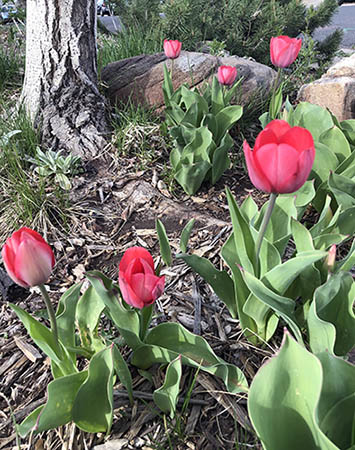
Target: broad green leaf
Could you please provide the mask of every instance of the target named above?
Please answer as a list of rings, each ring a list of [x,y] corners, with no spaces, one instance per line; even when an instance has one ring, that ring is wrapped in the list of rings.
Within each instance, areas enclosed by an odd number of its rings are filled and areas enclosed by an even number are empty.
[[[88,374],[86,370],[78,373],[62,377],[54,380],[48,384],[48,398],[45,405],[38,408],[33,412],[18,426],[18,431],[23,438],[33,429],[36,433],[56,428],[69,423],[72,419],[72,409],[76,395],[80,387],[85,381]]]
[[[295,198],[295,204],[297,211],[298,218],[301,218],[305,209],[314,198],[315,196],[314,180],[307,180],[304,184],[299,190],[293,193],[289,194],[283,194],[279,196],[282,198]]]
[[[61,350],[58,346],[54,338],[52,332],[48,328],[38,321],[25,311],[16,305],[9,303],[9,305],[14,311],[17,315],[25,327],[27,331],[33,340],[36,344],[50,359],[54,361],[59,365],[61,364]],[[62,347],[62,351],[64,350]]]
[[[178,170],[179,165],[181,160],[181,152],[179,149],[175,148],[170,152],[170,161],[171,165],[174,170],[174,171]]]
[[[324,434],[341,449],[349,449],[354,443],[353,436],[355,412],[355,366],[327,352],[323,352],[317,355],[322,365],[324,375],[322,389],[317,411],[317,415],[320,427]]]
[[[58,331],[59,338],[65,347],[75,347],[75,314],[78,301],[80,297],[80,290],[82,286],[81,282],[70,287],[61,297],[59,301],[57,310],[56,315]],[[73,360],[75,363],[76,357],[75,353],[69,351],[69,354],[71,354]]]
[[[318,141],[321,134],[325,131],[333,127],[333,122],[331,114],[326,109],[321,107],[317,105],[306,102],[300,102],[296,108],[293,115],[293,126],[300,126],[308,129],[311,133],[314,139],[314,141]]]
[[[111,346],[102,350],[94,355],[90,361],[87,378],[79,388],[72,409],[72,418],[76,425],[84,431],[93,433],[102,432],[109,432],[112,424],[113,414],[113,380],[114,370],[113,349],[114,343]]]
[[[233,144],[232,139],[227,132],[221,141],[219,147],[215,148],[213,152],[211,172],[211,184],[214,185],[218,181],[225,171],[229,168],[231,162],[228,153]]]
[[[182,231],[180,241],[180,249],[182,253],[186,253],[187,249],[188,241],[194,225],[195,221],[195,219],[191,219],[185,226],[183,230]]]
[[[135,350],[132,356],[132,364],[142,369],[147,369],[152,365],[158,363],[169,363],[181,355],[183,364],[198,368],[221,378],[224,382],[229,392],[245,392],[247,389],[247,382],[242,372],[236,366],[229,364],[217,357],[207,342],[201,337],[193,334],[177,323],[163,323],[153,328],[148,335],[146,339],[145,344]]]
[[[319,318],[334,325],[336,329],[336,339],[334,349],[335,355],[343,356],[355,346],[355,316],[353,310],[353,304],[355,296],[355,284],[350,273],[342,271],[331,276],[327,282],[316,290],[314,297],[316,304],[316,312]]]
[[[220,299],[227,307],[233,318],[237,318],[237,309],[236,305],[233,281],[225,270],[221,271],[216,269],[210,261],[205,258],[194,255],[183,254],[176,257],[183,259],[185,263],[201,276],[212,288],[213,290]]]
[[[337,450],[336,446],[322,433],[316,421],[316,410],[322,387],[322,367],[318,359],[295,341],[286,332],[279,352],[260,368],[251,385],[248,401],[248,410],[253,425],[262,443],[265,450],[297,450],[301,449],[314,450]]]
[[[171,250],[169,242],[164,225],[163,224],[158,218],[156,221],[156,228],[158,236],[160,248],[160,252],[163,260],[167,266],[171,266],[172,262],[172,257]]]
[[[130,308],[126,309],[120,301],[119,296],[119,291],[117,287],[113,285],[112,281],[106,277],[101,273],[97,271],[90,271],[85,274],[87,278],[98,294],[105,305],[110,318],[116,326],[122,336],[125,340],[127,345],[133,349],[141,344],[141,341],[139,337],[140,333],[140,323],[138,313],[134,310]]]
[[[235,246],[238,252],[239,261],[238,263],[246,270],[253,273],[256,266],[255,255],[255,244],[249,225],[245,220],[239,210],[239,208],[229,188],[227,188],[226,192],[233,228],[233,234],[235,242]]]
[[[224,107],[225,106],[223,93],[223,89],[222,87],[215,76],[214,76],[212,81],[211,92],[211,110],[212,116],[216,116]]]
[[[311,173],[310,177],[315,179],[316,188],[324,181],[328,179],[330,172],[335,170],[338,165],[338,160],[332,150],[325,145],[319,142],[315,142],[315,159],[313,164]]]
[[[327,250],[331,245],[335,244],[339,244],[345,240],[346,240],[348,236],[346,235],[337,234],[333,233],[335,234],[324,234],[315,238],[314,239],[314,245],[316,249],[325,250]]]
[[[201,186],[205,178],[207,173],[211,167],[211,164],[207,161],[202,161],[192,164],[181,164],[181,168],[175,173],[174,177],[188,195],[194,195]]]
[[[286,197],[277,197],[273,211],[265,234],[265,238],[276,247],[281,255],[282,255],[291,234],[291,218],[297,218],[297,210],[295,204],[295,196],[292,200]],[[260,228],[263,218],[267,210],[269,202],[268,200],[263,206],[255,226],[256,230]]]
[[[168,107],[170,103],[170,100],[174,92],[172,83],[171,76],[167,68],[166,64],[163,65],[164,76],[164,80],[162,86],[164,98],[165,106]]]
[[[240,77],[233,85],[224,91],[224,105],[226,106],[231,102],[233,97],[238,89],[242,83],[244,77]]]
[[[333,151],[339,162],[340,163],[346,159],[351,153],[351,150],[348,142],[345,136],[341,130],[336,126],[332,126],[334,127],[330,128],[322,133],[319,138],[319,141],[324,144]]]
[[[295,302],[291,299],[277,294],[263,284],[261,280],[259,280],[251,274],[244,271],[243,273],[244,279],[248,287],[255,297],[266,304],[286,321],[289,325],[298,341],[302,344],[302,336],[294,313],[295,307]]]
[[[339,217],[340,209],[334,216],[330,207],[331,200],[331,196],[327,196],[319,217],[317,223],[310,228],[310,232],[313,238],[318,236],[322,234],[324,230],[325,231],[335,217],[337,221],[337,219],[338,215]]]
[[[239,120],[243,113],[243,107],[238,105],[232,105],[224,108],[216,114],[216,119],[218,127],[218,133],[215,137],[214,135],[213,138],[217,146],[218,146],[221,140],[224,136],[227,131]]]
[[[308,251],[314,250],[314,248],[312,236],[306,227],[296,220],[292,218],[291,223],[291,227],[293,239],[295,243],[296,247],[298,253]]]
[[[243,202],[240,208],[240,211],[246,221],[253,224],[255,218],[257,219],[259,212],[257,204],[256,204],[251,195],[248,195]]]
[[[354,232],[355,214],[355,206],[352,206],[343,211],[341,211],[337,220],[330,224],[326,231],[334,233],[339,233],[345,235],[353,236]]]
[[[200,161],[209,161],[209,154],[208,150],[212,142],[212,135],[207,127],[201,127],[196,129],[193,140],[186,145],[183,150],[181,156],[182,163],[185,163],[185,161],[195,162]]]
[[[178,399],[179,389],[180,382],[182,373],[181,360],[181,356],[178,356],[176,359],[170,362],[167,368],[166,373],[164,384],[158,389],[155,390],[153,394],[153,399],[157,406],[165,413],[169,413],[172,420],[174,418]]]
[[[355,240],[354,238],[350,249],[348,253],[345,258],[344,258],[336,264],[336,272],[340,270],[345,271],[350,271],[355,265]]]
[[[324,351],[329,352],[333,354],[333,352],[336,336],[336,331],[335,326],[331,323],[321,319],[318,315],[316,309],[316,303],[317,302],[313,301],[310,306],[307,319],[308,330],[310,347],[312,351],[316,355]]]
[[[91,286],[89,286],[79,300],[77,304],[76,313],[76,318],[83,347],[89,351],[96,352],[105,348],[105,344],[98,334],[98,327],[101,315],[105,307],[105,305],[97,291]]]
[[[127,364],[123,358],[117,346],[113,344],[113,357],[114,369],[119,379],[122,384],[127,390],[128,394],[131,404],[133,404],[133,393],[132,378]]]
[[[343,209],[346,209],[355,206],[355,177],[351,179],[342,175],[338,175],[335,173],[331,173],[328,181],[329,187],[335,198],[338,204],[342,206]]]
[[[236,308],[241,327],[248,340],[254,344],[258,344],[258,339],[256,336],[258,328],[254,320],[248,314],[244,313],[244,306],[249,296],[250,292],[244,281],[241,273],[239,256],[238,256],[235,243],[234,234],[232,233],[222,248],[221,253],[222,258],[231,269],[233,276]]]
[[[217,122],[215,116],[211,114],[207,114],[201,123],[202,126],[207,126],[207,127],[212,134],[212,136],[216,134],[217,132]]]
[[[350,143],[355,146],[355,120],[353,119],[348,119],[350,120],[345,120],[341,122],[340,121],[340,125],[341,129]]]

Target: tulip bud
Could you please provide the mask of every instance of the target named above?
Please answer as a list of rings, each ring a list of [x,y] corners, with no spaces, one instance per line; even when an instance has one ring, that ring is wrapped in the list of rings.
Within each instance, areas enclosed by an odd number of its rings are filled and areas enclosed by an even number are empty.
[[[2,250],[2,256],[7,273],[11,277],[13,281],[21,286],[26,288],[43,284],[48,280],[55,263],[54,255],[50,247],[37,231],[24,227],[13,233],[11,237],[7,239]]]
[[[253,151],[245,140],[243,145],[249,176],[255,187],[266,192],[278,194],[295,192],[304,184],[307,179],[312,168],[315,156],[315,150],[313,138],[309,131],[300,127],[292,127],[286,122],[282,120],[273,120],[257,135]]]
[[[279,36],[277,37],[272,37],[270,43],[270,56],[272,64],[278,67],[283,68],[287,67],[293,63],[297,57],[301,47],[302,43],[302,39],[291,38],[287,36]]]
[[[229,86],[233,84],[235,80],[237,75],[237,71],[236,67],[230,66],[220,66],[218,69],[218,73],[217,77],[220,84]]]
[[[152,257],[148,251],[141,247],[132,247],[125,252],[119,264],[119,284],[123,299],[130,305],[140,309],[151,304],[164,292],[165,276],[156,276],[154,270],[154,262]]]
[[[330,249],[328,253],[328,255],[326,259],[326,266],[328,270],[328,272],[332,272],[334,268],[335,264],[336,256],[336,244],[333,244]]]
[[[163,45],[165,54],[167,58],[171,59],[175,59],[179,57],[181,50],[182,44],[180,41],[176,40],[166,40],[165,38]]]

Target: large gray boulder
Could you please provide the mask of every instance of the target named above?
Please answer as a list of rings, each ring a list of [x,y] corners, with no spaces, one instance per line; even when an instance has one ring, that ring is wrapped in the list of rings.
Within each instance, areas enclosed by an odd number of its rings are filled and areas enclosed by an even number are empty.
[[[106,87],[106,94],[112,103],[125,102],[130,98],[135,102],[145,104],[149,107],[163,108],[164,102],[162,88],[164,63],[170,70],[172,61],[167,59],[164,52],[152,55],[141,55],[111,63],[104,67],[101,73],[101,79]],[[176,90],[183,82],[193,86],[202,86],[206,81],[211,80],[220,65],[227,65],[236,66],[238,73],[238,77],[244,77],[241,85],[242,97],[241,103],[246,105],[252,96],[269,91],[276,76],[276,72],[271,68],[253,61],[235,56],[218,57],[203,53],[191,52],[182,52],[179,58],[174,60],[173,75],[173,85]]]
[[[319,79],[311,83],[302,86],[298,95],[298,100],[305,101],[327,108],[336,116],[339,121],[355,118],[355,54],[342,59],[335,64]]]

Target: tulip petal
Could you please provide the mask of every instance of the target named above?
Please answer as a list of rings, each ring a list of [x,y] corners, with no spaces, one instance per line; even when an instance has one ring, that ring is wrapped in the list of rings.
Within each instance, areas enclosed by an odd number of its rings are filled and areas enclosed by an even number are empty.
[[[306,181],[311,171],[313,165],[314,159],[314,150],[308,149],[300,154],[298,161],[298,168],[297,173],[293,174],[281,184],[284,186],[280,188],[283,190],[279,192],[284,193],[291,193],[297,191]]]
[[[268,180],[260,169],[260,167],[255,157],[255,151],[251,151],[249,144],[245,140],[243,143],[243,148],[246,160],[247,167],[249,176],[251,181],[257,189],[262,190],[266,192],[271,192],[271,185]]]
[[[297,150],[287,144],[276,145],[268,144],[258,149],[254,158],[262,169],[262,171],[268,179],[271,185],[271,192],[276,193],[285,193],[287,188],[283,180],[288,179],[298,172],[298,164],[299,154]]]
[[[301,152],[307,149],[313,149],[315,155],[314,143],[312,135],[308,130],[297,126],[292,128],[284,134],[281,138],[281,142],[287,144],[291,146],[300,152]]]
[[[28,284],[18,278],[15,273],[14,268],[15,255],[11,246],[6,243],[2,250],[2,256],[6,271],[12,280],[19,285],[25,288],[31,287]]]
[[[128,266],[131,262],[133,260],[139,258],[137,259],[142,259],[146,261],[151,267],[154,271],[154,262],[152,257],[149,252],[145,248],[136,246],[138,247],[132,247],[128,249],[127,249],[122,258],[119,265],[119,270],[124,272],[126,271]]]
[[[122,296],[125,302],[133,307],[135,307],[141,309],[145,306],[142,300],[136,294],[129,284],[126,280],[123,272],[119,272],[119,284]]]
[[[277,141],[279,142],[283,135],[293,128],[285,121],[280,119],[276,119],[272,121],[265,127],[265,130],[269,130],[273,132],[276,137]]]
[[[51,273],[53,265],[52,262],[53,255],[48,245],[38,241],[28,234],[22,234],[22,241],[17,251],[14,264],[16,277],[31,286],[34,286],[45,283],[48,279]]]

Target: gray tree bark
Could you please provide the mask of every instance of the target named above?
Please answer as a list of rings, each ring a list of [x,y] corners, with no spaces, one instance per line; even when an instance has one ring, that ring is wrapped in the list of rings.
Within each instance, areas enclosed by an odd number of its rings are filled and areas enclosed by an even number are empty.
[[[96,12],[96,0],[27,0],[26,35],[26,58],[25,77],[21,100],[34,125],[40,129],[42,143],[53,150],[61,150],[79,155],[88,160],[100,154],[107,143],[105,138],[108,130],[106,118],[105,101],[98,89],[97,82]]]

